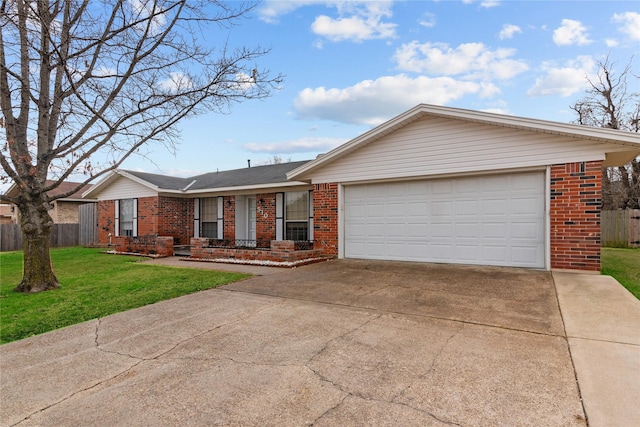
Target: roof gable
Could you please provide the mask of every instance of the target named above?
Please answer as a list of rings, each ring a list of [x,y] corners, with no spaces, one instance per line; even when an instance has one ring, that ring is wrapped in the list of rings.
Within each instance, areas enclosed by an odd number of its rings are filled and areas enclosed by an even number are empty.
[[[421,104],[289,173],[288,178],[318,182],[432,175],[552,164],[562,162],[604,160],[606,165],[615,165],[629,161],[640,153],[640,135],[628,132],[553,122],[467,110]],[[484,163],[479,159],[483,156],[489,156]]]

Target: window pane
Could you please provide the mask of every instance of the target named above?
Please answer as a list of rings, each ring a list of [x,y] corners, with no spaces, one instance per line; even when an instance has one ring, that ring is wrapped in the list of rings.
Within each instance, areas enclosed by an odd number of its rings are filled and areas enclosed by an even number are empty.
[[[212,198],[202,198],[201,201],[200,219],[204,222],[213,222],[217,221],[217,196]]]
[[[133,220],[134,214],[133,210],[134,206],[134,199],[123,199],[119,201],[120,210],[119,214],[120,230],[120,236],[133,236]]]
[[[217,221],[215,222],[203,222],[201,228],[202,228],[201,232],[201,236],[203,237],[212,238],[216,238],[218,237],[217,230]]]
[[[285,193],[285,219],[288,221],[308,221],[308,191],[302,191],[300,192],[291,192]]]
[[[286,222],[286,240],[303,241],[308,240],[308,222]]]

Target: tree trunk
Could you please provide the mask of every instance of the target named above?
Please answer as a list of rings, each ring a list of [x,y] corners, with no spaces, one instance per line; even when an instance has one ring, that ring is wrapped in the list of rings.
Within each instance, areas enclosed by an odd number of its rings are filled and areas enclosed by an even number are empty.
[[[23,246],[24,268],[23,278],[20,284],[14,288],[14,292],[33,293],[60,288],[59,283],[54,273],[50,255],[50,238],[53,222],[48,212],[48,203],[42,199],[39,203],[19,203],[19,208],[21,216],[21,226],[23,238]]]

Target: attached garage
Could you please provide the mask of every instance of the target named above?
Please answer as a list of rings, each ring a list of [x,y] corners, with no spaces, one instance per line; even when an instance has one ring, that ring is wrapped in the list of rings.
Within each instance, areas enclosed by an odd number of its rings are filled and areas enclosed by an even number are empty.
[[[602,167],[623,165],[640,154],[640,134],[628,132],[445,107],[421,104],[288,173],[288,179],[313,183],[314,240],[325,254],[350,258],[600,271],[600,215]]]
[[[545,264],[545,172],[534,172],[488,175],[454,178],[352,185],[344,186],[345,257],[350,258],[509,266],[543,268]]]

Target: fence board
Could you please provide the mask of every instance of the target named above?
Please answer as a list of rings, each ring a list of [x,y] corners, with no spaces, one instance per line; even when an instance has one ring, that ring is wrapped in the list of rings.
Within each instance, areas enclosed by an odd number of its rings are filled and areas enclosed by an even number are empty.
[[[51,231],[50,243],[51,247],[65,247],[76,246],[80,243],[78,242],[79,228],[79,224],[54,224]],[[0,224],[0,251],[13,251],[22,249],[22,233],[19,225],[15,224]]]
[[[640,247],[640,210],[620,210],[616,211],[601,211],[601,242],[602,246],[615,247]]]
[[[93,203],[88,203],[79,206],[79,244],[83,246],[94,246],[98,244],[97,208],[97,204]]]

